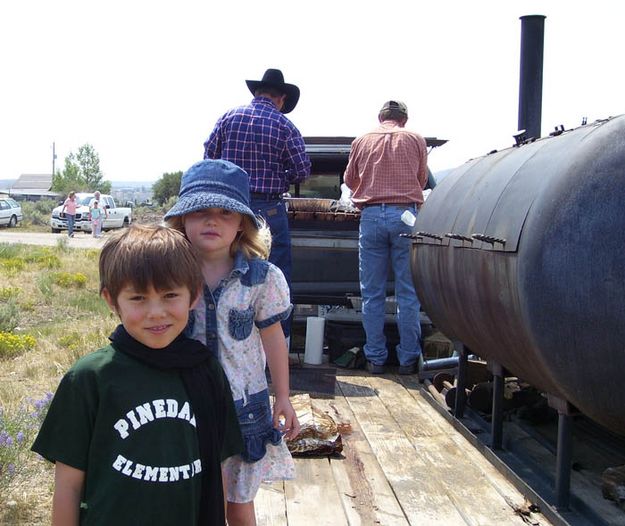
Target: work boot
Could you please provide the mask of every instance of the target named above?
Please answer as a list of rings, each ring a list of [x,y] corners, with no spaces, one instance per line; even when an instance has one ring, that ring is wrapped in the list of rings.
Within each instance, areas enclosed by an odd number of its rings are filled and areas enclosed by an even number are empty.
[[[403,375],[411,375],[416,373],[417,365],[415,362],[414,364],[408,365],[400,365],[398,370],[398,374]]]
[[[384,374],[386,371],[386,366],[382,364],[383,365],[373,364],[372,362],[368,361],[366,367],[368,372],[372,374]]]

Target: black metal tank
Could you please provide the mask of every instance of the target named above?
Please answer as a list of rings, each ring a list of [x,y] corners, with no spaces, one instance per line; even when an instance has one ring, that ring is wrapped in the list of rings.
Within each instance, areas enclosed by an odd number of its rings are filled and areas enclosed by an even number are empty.
[[[583,413],[617,433],[625,434],[625,116],[618,116],[472,160],[452,171],[436,186],[419,213],[413,232],[422,235],[413,242],[411,268],[418,296],[431,319],[449,337],[460,340],[479,356],[498,362],[510,372],[542,390],[570,402]]]

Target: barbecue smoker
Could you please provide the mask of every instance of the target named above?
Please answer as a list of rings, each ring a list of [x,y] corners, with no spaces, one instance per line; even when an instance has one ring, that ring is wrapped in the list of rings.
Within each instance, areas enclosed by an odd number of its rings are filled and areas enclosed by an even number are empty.
[[[431,194],[416,219],[412,256],[412,271],[417,293],[430,319],[449,337],[461,341],[474,353],[496,363],[550,395],[568,403],[610,429],[625,435],[625,250],[625,116],[619,116],[473,160],[451,172]]]
[[[567,131],[560,125],[547,138],[540,138],[544,15],[522,16],[519,120],[515,146],[470,161],[450,172],[433,191],[419,213],[413,232],[411,269],[418,296],[431,321],[457,343],[459,359],[454,417],[463,418],[468,353],[486,359],[493,376],[490,444],[493,449],[502,449],[504,376],[515,376],[546,393],[550,405],[558,411],[557,453],[555,471],[555,505],[560,509],[569,509],[573,416],[578,411],[614,432],[625,436],[625,249],[625,115],[602,120]]]

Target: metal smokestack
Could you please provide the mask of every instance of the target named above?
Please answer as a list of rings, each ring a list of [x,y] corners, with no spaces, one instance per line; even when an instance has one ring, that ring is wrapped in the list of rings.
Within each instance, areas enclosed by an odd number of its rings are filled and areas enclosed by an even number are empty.
[[[545,15],[530,15],[520,17],[522,22],[521,33],[520,74],[519,97],[518,130],[526,130],[525,137],[530,138],[537,138],[541,136],[542,85],[543,79],[544,19]]]

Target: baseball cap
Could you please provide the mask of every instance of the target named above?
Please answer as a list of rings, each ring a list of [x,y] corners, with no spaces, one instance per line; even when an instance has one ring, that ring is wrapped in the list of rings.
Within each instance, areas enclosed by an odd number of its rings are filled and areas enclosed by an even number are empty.
[[[397,111],[403,114],[408,118],[408,112],[406,104],[400,101],[390,100],[383,104],[382,108],[381,108],[380,112],[390,110]]]

